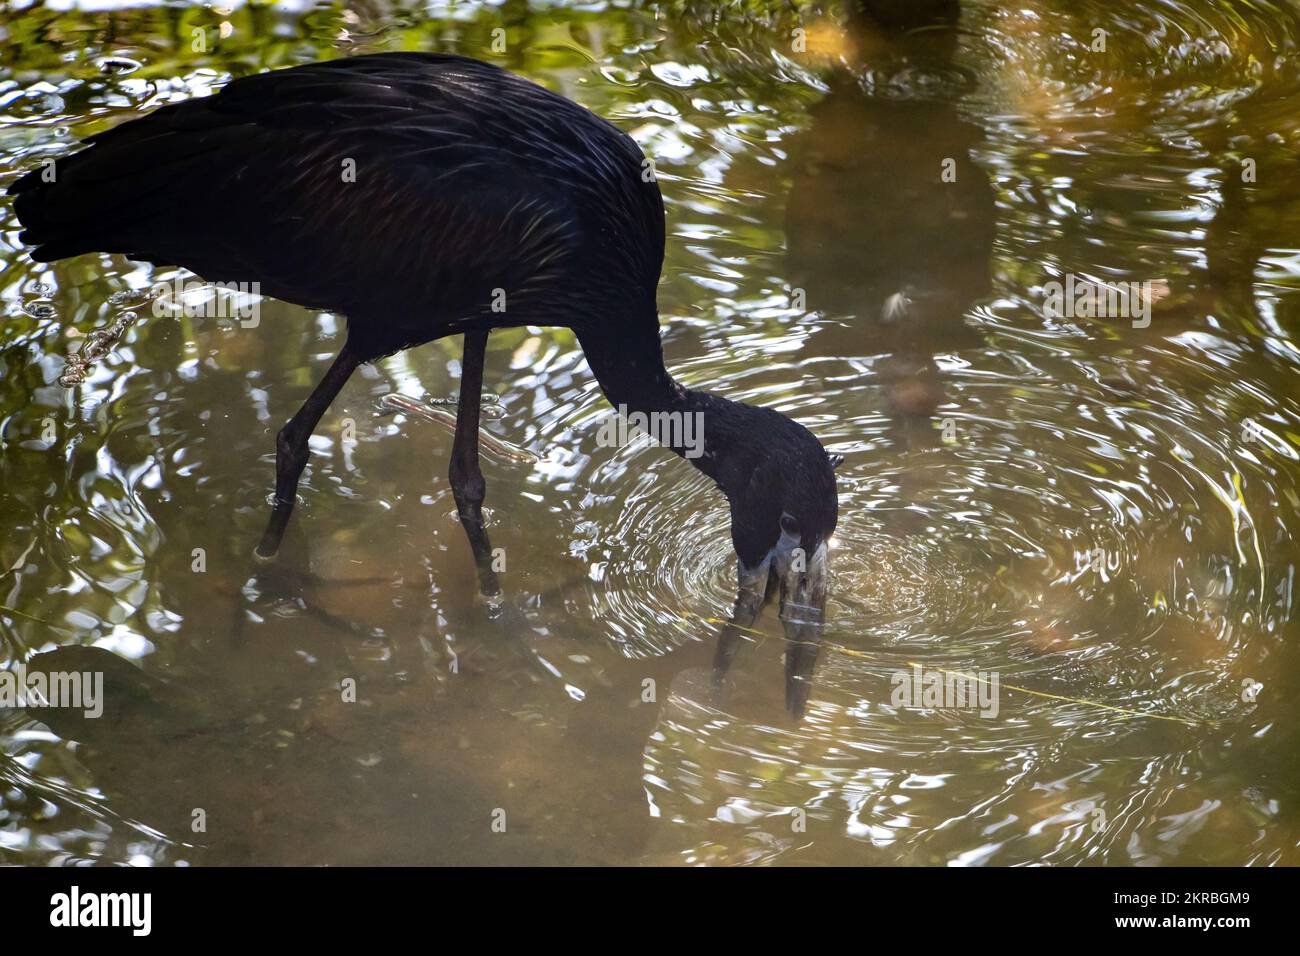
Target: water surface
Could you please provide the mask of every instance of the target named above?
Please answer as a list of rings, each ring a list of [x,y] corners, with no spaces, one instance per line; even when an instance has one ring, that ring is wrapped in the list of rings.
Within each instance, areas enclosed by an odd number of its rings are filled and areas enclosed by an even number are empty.
[[[1300,350],[1291,335],[1300,319],[1300,11],[1285,3],[965,2],[956,26],[911,32],[832,8],[750,4],[377,4],[9,6],[0,15],[0,174],[4,180],[143,110],[214,90],[229,76],[381,49],[449,51],[490,59],[574,98],[627,129],[655,161],[669,212],[668,254],[659,294],[668,363],[680,381],[789,413],[844,457],[827,637],[807,718],[795,725],[782,711],[781,628],[770,611],[736,663],[725,700],[710,694],[707,666],[734,584],[726,502],[707,479],[660,448],[600,446],[606,407],[571,333],[523,328],[492,336],[485,382],[504,410],[485,427],[541,461],[485,460],[492,538],[506,553],[507,612],[485,608],[445,476],[451,436],[422,418],[381,414],[384,395],[443,398],[457,390],[459,341],[447,339],[357,373],[320,425],[284,549],[271,566],[252,561],[273,479],[274,437],[343,344],[343,318],[264,300],[256,330],[223,320],[141,315],[76,387],[60,385],[68,354],[131,307],[125,295],[177,275],[107,255],[37,266],[23,255],[9,205],[0,228],[0,662],[9,668],[51,648],[97,647],[131,663],[109,674],[109,714],[95,722],[0,710],[0,861],[15,863],[285,863],[1296,864],[1300,830],[1294,577],[1300,552]],[[999,712],[900,709],[891,703],[891,674],[911,667],[1000,674]],[[1065,276],[1154,283],[1150,321],[1049,315],[1044,287]],[[196,206],[176,215],[248,216]]]

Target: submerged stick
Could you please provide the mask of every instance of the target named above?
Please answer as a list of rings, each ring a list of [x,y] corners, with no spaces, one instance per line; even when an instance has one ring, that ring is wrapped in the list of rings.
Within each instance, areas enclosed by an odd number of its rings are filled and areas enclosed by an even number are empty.
[[[440,407],[397,393],[391,393],[380,399],[380,404],[385,410],[414,415],[443,427],[454,434],[456,426],[456,415]],[[535,453],[480,429],[479,434],[480,447],[494,457],[515,464],[534,465],[543,459]]]

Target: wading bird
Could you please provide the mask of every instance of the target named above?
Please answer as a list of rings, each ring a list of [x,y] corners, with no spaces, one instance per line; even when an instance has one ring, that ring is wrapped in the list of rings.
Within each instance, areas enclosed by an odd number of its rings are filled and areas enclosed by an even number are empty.
[[[118,253],[151,263],[181,266],[213,282],[258,282],[266,295],[347,315],[347,343],[302,407],[279,432],[273,512],[257,550],[262,557],[275,555],[294,505],[312,431],[358,364],[446,336],[463,333],[465,350],[449,479],[485,594],[500,593],[481,510],[486,490],[478,460],[480,398],[486,341],[492,330],[525,325],[570,327],[610,404],[628,411],[700,416],[704,454],[687,459],[713,479],[729,501],[738,569],[738,593],[731,623],[721,635],[715,660],[718,676],[726,671],[739,638],[779,587],[786,637],[786,701],[797,716],[806,704],[823,622],[827,544],[838,519],[833,459],[809,431],[784,415],[680,386],[664,367],[655,294],[664,252],[665,212],[652,166],[631,138],[584,107],[495,66],[452,55],[390,53],[301,66],[235,79],[217,94],[164,107],[87,139],[86,148],[17,180],[9,189],[34,260],[46,262],[90,252]]]

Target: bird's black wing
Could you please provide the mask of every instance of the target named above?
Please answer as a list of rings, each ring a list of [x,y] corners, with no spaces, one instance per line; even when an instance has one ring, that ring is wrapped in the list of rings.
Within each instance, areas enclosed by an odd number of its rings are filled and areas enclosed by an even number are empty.
[[[265,294],[354,313],[419,312],[434,304],[443,315],[481,311],[500,289],[517,308],[555,298],[576,253],[596,247],[646,273],[653,259],[652,289],[662,257],[663,216],[657,188],[640,189],[641,151],[628,137],[581,107],[515,75],[475,60],[427,54],[382,54],[314,64],[236,79],[214,96],[173,104],[88,139],[87,148],[57,162],[53,183],[37,169],[12,185],[23,241],[36,246],[33,257],[44,262],[90,251],[118,252],[154,263],[181,265],[213,281],[261,281]]]

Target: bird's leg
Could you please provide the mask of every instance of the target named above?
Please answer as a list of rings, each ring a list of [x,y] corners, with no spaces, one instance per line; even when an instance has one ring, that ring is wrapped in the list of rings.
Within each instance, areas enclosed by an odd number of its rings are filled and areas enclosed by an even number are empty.
[[[299,410],[278,433],[276,487],[272,514],[257,551],[258,557],[269,558],[276,554],[295,503],[298,482],[309,456],[308,442],[314,429],[329,406],[361,361],[346,343],[328,371]]]
[[[449,477],[460,520],[466,532],[477,565],[481,593],[489,598],[500,594],[501,589],[492,564],[492,550],[482,517],[482,505],[485,495],[485,483],[479,466],[479,432],[483,370],[488,332],[465,332],[459,399],[457,406],[456,429],[451,458]]]

